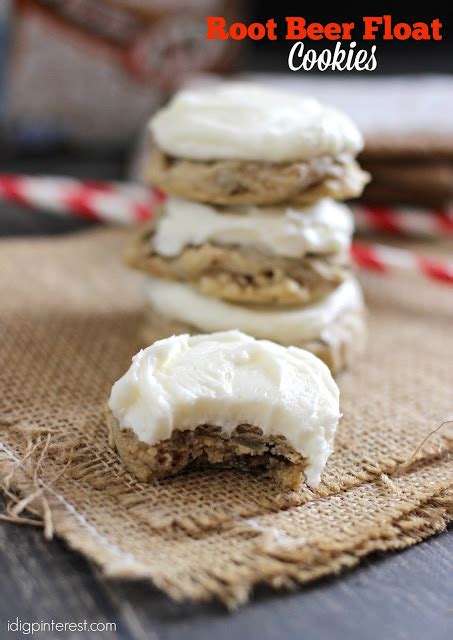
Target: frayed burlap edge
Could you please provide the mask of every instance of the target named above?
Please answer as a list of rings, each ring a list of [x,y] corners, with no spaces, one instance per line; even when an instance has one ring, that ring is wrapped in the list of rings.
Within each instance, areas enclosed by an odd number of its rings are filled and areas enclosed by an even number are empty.
[[[186,590],[179,580],[157,578],[150,569],[110,542],[49,483],[44,484],[39,473],[51,438],[49,431],[38,438],[37,442],[30,441],[25,455],[21,459],[0,441],[0,486],[7,499],[3,520],[25,525],[42,526],[46,539],[51,539],[54,533],[65,540],[69,547],[83,554],[97,565],[106,577],[126,579],[145,579],[177,601],[203,602],[216,597],[231,610],[248,601],[254,586],[267,585],[275,589],[293,589],[302,584],[352,568],[365,556],[374,552],[403,549],[444,530],[453,518],[453,487],[451,483],[440,482],[432,485],[430,494],[410,505],[404,503],[387,519],[383,519],[379,527],[365,530],[344,544],[310,550],[310,560],[307,561],[306,549],[299,549],[296,538],[291,545],[282,545],[267,528],[256,530],[253,520],[243,519],[233,525],[232,531],[248,532],[257,536],[253,557],[249,562],[243,562],[244,558],[235,560],[233,572],[229,575],[223,570],[218,572],[214,569],[201,580],[197,590]],[[408,473],[411,469],[449,459],[448,450],[437,461],[409,460],[395,471],[395,475]],[[381,473],[375,480],[391,493],[394,489],[392,477]],[[64,474],[64,466],[59,476]]]

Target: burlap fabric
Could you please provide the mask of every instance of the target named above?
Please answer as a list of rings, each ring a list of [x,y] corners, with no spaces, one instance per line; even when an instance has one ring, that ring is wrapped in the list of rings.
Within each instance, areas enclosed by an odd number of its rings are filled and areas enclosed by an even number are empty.
[[[117,455],[109,448],[103,410],[112,382],[124,372],[137,348],[142,306],[137,275],[120,266],[119,253],[126,239],[125,231],[103,230],[59,239],[4,241],[0,244],[1,332],[0,407],[0,476],[9,501],[5,518],[21,520],[27,508],[35,520],[43,518],[47,537],[54,532],[101,567],[108,576],[147,578],[175,599],[202,600],[217,596],[231,607],[246,600],[257,582],[285,588],[352,566],[371,551],[405,547],[445,528],[449,515],[453,470],[448,454],[452,441],[448,423],[424,438],[453,414],[453,290],[417,280],[368,275],[364,280],[369,306],[370,337],[367,355],[355,370],[339,377],[344,417],[320,488],[283,494],[268,480],[234,472],[193,473],[153,485],[141,484],[126,471]]]

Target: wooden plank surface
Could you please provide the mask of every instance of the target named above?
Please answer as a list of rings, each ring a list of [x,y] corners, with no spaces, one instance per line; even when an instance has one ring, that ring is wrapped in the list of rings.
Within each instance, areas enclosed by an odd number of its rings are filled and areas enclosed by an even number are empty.
[[[105,579],[78,554],[68,550],[61,541],[44,542],[41,530],[0,523],[0,638],[17,637],[6,633],[7,623],[18,618],[23,621],[98,622],[116,622],[116,633],[93,633],[92,637],[120,638],[124,640],[201,640],[214,638],[218,640],[272,640],[276,638],[314,640],[333,638],[337,640],[446,640],[453,636],[453,530],[400,553],[379,555],[367,560],[359,567],[339,577],[323,580],[292,593],[276,594],[267,589],[258,589],[250,604],[230,615],[218,604],[200,605],[176,604],[144,582],[124,583]],[[88,633],[63,635],[76,638],[91,637]],[[38,638],[54,637],[47,634],[36,634]]]

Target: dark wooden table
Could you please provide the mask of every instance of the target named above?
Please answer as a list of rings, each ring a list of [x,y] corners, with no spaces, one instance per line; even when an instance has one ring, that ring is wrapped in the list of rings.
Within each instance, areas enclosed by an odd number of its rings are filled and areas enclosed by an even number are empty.
[[[23,621],[112,622],[116,623],[116,633],[81,633],[72,637],[107,637],[136,640],[228,640],[321,639],[352,640],[449,640],[453,637],[453,532],[440,535],[403,552],[377,555],[367,559],[357,568],[338,577],[319,581],[292,593],[276,594],[266,589],[258,589],[251,602],[235,613],[229,614],[219,605],[178,605],[144,582],[124,583],[105,579],[79,555],[68,550],[61,541],[45,542],[41,530],[1,523],[0,528],[0,639],[23,636],[6,633],[7,622],[18,618]],[[37,634],[38,639],[52,637],[48,634]]]
[[[340,576],[316,582],[293,593],[275,594],[266,589],[258,589],[250,604],[230,615],[219,605],[177,605],[146,583],[124,583],[105,580],[94,567],[59,541],[45,542],[41,530],[0,523],[0,639],[25,637],[21,633],[7,632],[7,622],[19,619],[23,621],[96,622],[115,622],[116,633],[93,633],[35,634],[39,638],[65,637],[70,638],[104,637],[139,640],[146,638],[153,640],[219,640],[324,639],[347,640],[445,640],[453,638],[453,530],[400,553],[373,556],[365,559],[359,567]],[[0,234],[58,233],[78,228],[81,224],[0,204]]]

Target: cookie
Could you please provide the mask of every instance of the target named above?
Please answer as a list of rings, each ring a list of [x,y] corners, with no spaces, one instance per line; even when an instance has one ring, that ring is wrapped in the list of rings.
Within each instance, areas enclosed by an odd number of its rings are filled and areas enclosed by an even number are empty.
[[[284,202],[303,204],[313,202],[323,197],[343,199],[359,196],[369,176],[359,168],[354,158],[362,148],[363,142],[359,131],[346,115],[313,99],[248,84],[224,83],[202,89],[184,90],[175,95],[169,104],[154,116],[150,124],[154,147],[146,175],[153,185],[170,194],[196,201],[218,204],[251,204],[266,205]]]
[[[386,158],[364,161],[364,165],[373,174],[373,180],[366,188],[363,194],[363,201],[380,204],[404,204],[422,207],[444,208],[450,206],[453,201],[453,162],[424,159],[399,159]]]
[[[152,445],[141,442],[132,429],[123,429],[108,408],[106,414],[110,432],[111,446],[115,448],[128,469],[142,482],[151,482],[176,475],[188,467],[193,470],[211,467],[230,468],[257,473],[274,479],[283,489],[298,490],[303,482],[306,460],[291,447],[282,436],[272,437],[265,437],[259,428],[249,425],[240,425],[227,437],[218,426],[209,425],[201,425],[192,430],[176,431],[171,437]]]
[[[306,304],[330,293],[349,276],[349,250],[353,228],[352,215],[346,206],[325,199],[310,207],[214,207],[169,197],[152,222],[133,240],[125,255],[129,266],[151,275],[188,283],[202,293],[236,303],[290,305]]]
[[[187,283],[204,294],[235,303],[290,305],[306,304],[330,293],[347,278],[350,272],[346,255],[321,258],[311,256],[298,260],[270,257],[256,250],[241,248],[228,248],[207,244],[198,248],[192,247],[186,249],[175,258],[165,258],[155,253],[137,251],[133,248],[129,248],[127,260],[130,266],[150,275]]]
[[[326,197],[338,200],[344,200],[360,196],[369,179],[369,174],[361,170],[356,162],[348,158],[339,158],[321,157],[310,160],[287,163],[276,163],[252,161],[224,160],[205,162],[173,157],[154,147],[146,171],[146,179],[154,186],[167,193],[194,201],[225,205],[245,204],[268,205],[289,202],[302,205],[309,204]]]
[[[186,333],[195,334],[201,331],[214,331],[234,328],[245,331],[257,337],[275,341],[286,346],[293,345],[310,351],[324,361],[332,372],[336,373],[354,364],[364,352],[366,340],[365,311],[359,285],[350,277],[333,294],[311,305],[279,311],[273,307],[262,309],[230,304],[201,295],[185,285],[152,279],[146,286],[145,293],[147,300],[142,328],[143,345],[173,335]]]
[[[158,480],[187,469],[209,467],[236,468],[273,477],[283,488],[298,490],[304,478],[311,486],[316,486],[333,447],[334,436],[340,417],[338,388],[326,366],[310,353],[295,347],[286,348],[267,341],[257,340],[238,331],[191,336],[186,334],[159,341],[134,356],[129,370],[113,386],[106,412],[111,444],[116,449],[130,471],[145,482]],[[281,378],[285,379],[286,393],[281,392]]]

